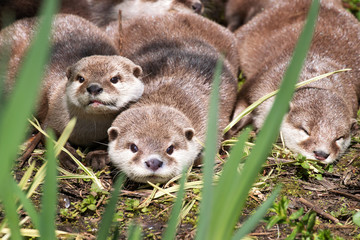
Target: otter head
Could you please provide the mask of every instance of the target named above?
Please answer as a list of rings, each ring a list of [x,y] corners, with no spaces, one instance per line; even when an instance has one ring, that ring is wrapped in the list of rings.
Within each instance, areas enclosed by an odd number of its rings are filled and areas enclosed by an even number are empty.
[[[77,115],[84,113],[87,114],[100,114],[117,113],[130,102],[139,99],[143,92],[144,84],[138,79],[142,73],[142,69],[127,58],[116,56],[90,56],[82,59],[67,69],[66,75],[68,79],[66,88],[66,92],[68,107]]]
[[[342,98],[328,90],[315,88],[302,88],[296,92],[291,104],[289,113],[285,117],[281,129],[286,146],[295,153],[300,154],[309,159],[319,160],[327,164],[333,162],[343,154],[350,144],[351,138],[351,131],[356,127],[356,122]]]
[[[141,182],[145,182],[149,181],[154,182],[163,183],[180,174],[184,168],[190,167],[201,152],[201,147],[195,140],[195,132],[187,118],[180,112],[173,108],[165,106],[142,106],[129,109],[123,112],[117,117],[108,131],[109,141],[109,147],[108,149],[110,160],[133,181]]]

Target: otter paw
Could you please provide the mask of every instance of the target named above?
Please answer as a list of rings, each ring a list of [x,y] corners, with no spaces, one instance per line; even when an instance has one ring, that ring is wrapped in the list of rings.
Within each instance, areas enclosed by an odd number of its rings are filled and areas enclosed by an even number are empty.
[[[92,151],[87,154],[85,160],[86,158],[86,163],[91,166],[93,170],[100,170],[105,168],[108,163],[109,165],[110,160],[108,154],[106,150],[94,150],[96,151]]]
[[[71,171],[74,171],[78,169],[78,165],[76,163],[68,154],[63,151],[61,151],[58,157],[59,159],[60,165],[64,168]],[[81,157],[77,154],[75,149],[68,144],[66,144],[65,147],[76,159],[81,159]]]

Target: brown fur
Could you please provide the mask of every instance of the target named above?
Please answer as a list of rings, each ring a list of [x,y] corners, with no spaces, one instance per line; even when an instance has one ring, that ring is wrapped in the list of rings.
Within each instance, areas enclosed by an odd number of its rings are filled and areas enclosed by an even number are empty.
[[[321,7],[318,21],[310,50],[299,81],[302,81],[329,72],[344,68],[352,68],[351,72],[341,73],[313,83],[306,86],[296,92],[289,113],[285,119],[282,129],[291,127],[304,131],[312,140],[313,144],[305,143],[300,143],[298,149],[294,152],[301,152],[300,149],[308,153],[307,157],[314,158],[312,154],[318,150],[331,155],[328,162],[335,160],[343,151],[344,146],[333,147],[336,139],[349,139],[350,131],[356,116],[360,91],[359,73],[360,59],[357,49],[359,49],[360,24],[350,13],[341,7],[338,1],[321,1]],[[310,2],[306,0],[298,0],[290,2],[286,1],[278,2],[271,7],[267,8],[235,32],[239,41],[238,49],[241,68],[247,79],[240,93],[235,114],[236,115],[249,105],[267,93],[277,89],[287,66],[291,58],[293,49],[303,25]],[[267,101],[256,109],[253,114],[242,120],[240,126],[246,125],[247,120],[253,120],[255,127],[260,128],[273,100]]]
[[[135,19],[131,21],[123,21],[123,27],[128,29],[131,39],[127,36],[127,44],[132,45],[131,49],[139,49],[143,44],[143,42],[148,41],[154,42],[158,40],[163,42],[163,39],[171,39],[180,41],[185,38],[194,39],[203,39],[208,44],[214,47],[216,50],[224,55],[231,65],[231,71],[237,76],[239,65],[239,56],[235,49],[237,45],[237,41],[233,33],[216,23],[201,16],[193,14],[187,14],[176,13],[172,14],[166,14],[160,17],[155,18],[156,20],[150,18],[146,18],[152,26],[159,28],[164,29],[160,36],[154,34],[152,28],[142,28],[140,32],[135,26],[142,25],[143,18]],[[114,41],[117,42],[119,38],[118,29],[118,21],[113,21],[106,29],[107,34],[114,37]],[[124,55],[128,55],[125,45],[123,45]],[[121,36],[126,37],[126,33],[123,32]],[[161,18],[165,19],[162,22],[157,20]],[[129,28],[130,23],[133,27],[133,29]]]
[[[220,54],[220,43],[216,44],[214,39],[221,36],[224,44],[230,36],[222,27],[201,19],[195,15],[174,14],[155,18],[140,18],[123,25],[124,37],[123,54],[141,66],[144,72],[143,81],[145,85],[144,95],[140,100],[118,116],[109,130],[109,154],[112,161],[133,180],[143,182],[147,181],[164,182],[180,173],[183,167],[189,167],[200,154],[202,147],[195,141],[194,136],[201,142],[205,142],[205,137],[209,99],[215,66]],[[237,82],[229,61],[225,60],[223,72],[221,76],[218,136],[219,142],[222,136],[222,130],[228,123],[236,96]],[[229,45],[223,44],[223,51],[227,47],[232,47],[228,39]],[[139,148],[135,152],[133,143]],[[227,55],[229,59],[233,59],[231,55]],[[170,150],[171,154],[167,154]]]
[[[275,7],[282,3],[277,0],[262,0],[258,1],[250,0],[229,0],[226,4],[225,16],[227,23],[228,28],[232,31],[234,31],[244,24],[250,21],[254,17],[258,14],[265,10],[270,8]],[[341,0],[327,0],[332,2],[340,7],[341,7]]]
[[[6,13],[11,14],[8,16],[13,16],[16,20],[28,17],[32,17],[36,16],[39,12],[42,2],[41,0],[5,0],[0,3],[0,29],[6,26],[2,26],[1,21],[3,20],[2,18]],[[79,0],[75,1],[71,0],[60,0],[60,6],[59,13],[73,14],[89,19],[90,19],[90,11],[89,6],[86,0]]]

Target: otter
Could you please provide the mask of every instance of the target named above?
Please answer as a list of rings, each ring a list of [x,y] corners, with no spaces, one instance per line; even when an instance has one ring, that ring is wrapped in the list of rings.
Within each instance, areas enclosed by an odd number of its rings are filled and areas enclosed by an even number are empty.
[[[202,16],[196,14],[182,13],[165,13],[160,16],[155,17],[156,21],[163,17],[163,20],[156,22],[150,17],[135,18],[131,20],[121,22],[124,28],[128,28],[126,34],[131,34],[133,41],[130,49],[140,48],[143,47],[144,41],[151,41],[155,42],[157,40],[162,41],[162,39],[178,39],[179,41],[185,38],[192,39],[201,39],[216,49],[219,53],[223,54],[230,64],[230,68],[234,75],[237,75],[239,71],[239,58],[238,53],[234,50],[237,46],[237,40],[232,32],[218,24]],[[123,30],[119,32],[119,21],[114,21],[106,27],[105,32],[111,37],[117,46],[119,42],[119,39],[128,38]],[[150,28],[141,27],[141,31],[136,29],[137,25],[141,26],[143,25],[140,21],[145,19],[150,22],[151,26],[164,30],[161,34],[161,38],[153,34],[153,30]],[[128,52],[125,48],[124,43],[121,43],[122,54],[128,58]],[[131,24],[134,28],[133,30],[128,27]]]
[[[108,132],[109,138],[108,154],[112,163],[127,175],[132,181],[145,182],[149,181],[162,183],[181,173],[183,168],[188,168],[195,160],[201,156],[202,146],[199,142],[205,141],[209,99],[216,64],[223,52],[230,52],[232,36],[222,27],[193,14],[170,14],[161,16],[138,18],[123,24],[123,54],[143,68],[144,94],[139,100],[117,116]],[[218,128],[218,139],[220,144],[223,128],[228,124],[236,100],[237,80],[230,62],[232,55],[224,59],[221,77]]]
[[[149,16],[159,15],[170,12],[191,13],[201,14],[204,8],[202,2],[199,0],[131,0],[123,1],[115,0],[88,0],[90,9],[91,20],[97,24],[98,26],[105,27],[110,23],[117,20],[119,11],[120,10],[122,14],[122,19],[126,20],[146,15]]]
[[[78,146],[91,146],[107,138],[107,130],[119,112],[131,102],[136,100],[142,95],[144,86],[139,78],[142,72],[141,68],[128,59],[117,55],[118,51],[104,32],[90,22],[74,15],[61,14],[55,16],[52,26],[51,43],[52,48],[50,61],[47,66],[40,93],[37,109],[37,116],[42,125],[54,129],[57,135],[61,134],[71,118],[77,117],[77,122],[69,140],[70,144]],[[0,51],[10,47],[11,53],[7,77],[6,92],[11,92],[11,88],[15,81],[18,69],[30,43],[37,26],[37,19],[32,18],[20,20],[0,32]]]
[[[72,14],[80,16],[91,21],[100,27],[104,27],[112,21],[118,20],[118,13],[121,9],[124,20],[145,14],[150,15],[159,14],[167,12],[193,12],[198,14],[202,13],[204,8],[202,2],[199,0],[139,0],[135,1],[131,0],[122,1],[116,0],[79,0],[75,1],[71,0],[61,0],[60,3],[59,13]],[[15,19],[19,19],[29,17],[33,17],[37,15],[41,5],[42,1],[38,0],[4,0],[0,2],[0,29],[6,26],[1,22],[7,12],[10,18],[12,14]]]
[[[289,111],[284,118],[281,128],[281,132],[286,146],[295,153],[300,154],[310,159],[319,160],[323,163],[332,163],[342,155],[350,144],[352,130],[356,127],[356,116],[360,91],[359,73],[360,57],[357,51],[359,47],[360,26],[358,21],[335,0],[322,0],[317,23],[311,46],[299,79],[300,82],[322,74],[345,68],[353,69],[348,72],[339,73],[299,88],[294,94]],[[239,93],[234,117],[259,98],[275,90],[279,87],[283,75],[290,61],[296,42],[304,24],[311,1],[307,0],[298,0],[294,1],[279,1],[260,12],[248,22],[234,32],[238,40],[238,50],[240,57],[240,66],[246,78],[244,85]],[[240,121],[239,128],[251,122],[258,130],[262,125],[272,105],[274,97],[263,103],[249,115]]]

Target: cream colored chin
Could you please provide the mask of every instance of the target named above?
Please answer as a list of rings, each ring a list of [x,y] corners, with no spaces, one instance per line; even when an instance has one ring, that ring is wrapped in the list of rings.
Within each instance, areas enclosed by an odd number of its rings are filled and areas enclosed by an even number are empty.
[[[89,113],[97,113],[101,114],[108,113],[114,113],[120,110],[119,109],[113,105],[108,105],[97,103],[92,103],[94,104],[90,104],[85,107],[85,111]]]

